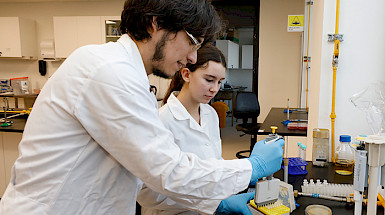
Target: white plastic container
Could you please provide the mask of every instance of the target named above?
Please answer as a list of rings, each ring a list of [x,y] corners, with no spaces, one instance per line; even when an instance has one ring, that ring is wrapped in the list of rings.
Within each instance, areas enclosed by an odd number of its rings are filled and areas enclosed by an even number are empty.
[[[11,78],[11,85],[13,89],[14,95],[24,95],[31,94],[31,86],[28,77],[20,77],[18,78]]]

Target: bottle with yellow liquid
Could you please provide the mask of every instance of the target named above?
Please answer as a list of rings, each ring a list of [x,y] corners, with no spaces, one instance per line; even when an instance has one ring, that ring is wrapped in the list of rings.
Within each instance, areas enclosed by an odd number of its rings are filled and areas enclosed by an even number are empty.
[[[353,149],[350,144],[351,140],[351,136],[347,135],[340,135],[340,144],[338,148],[337,149],[336,154],[335,171],[337,174],[344,175],[350,175],[353,173],[354,163],[354,153]]]

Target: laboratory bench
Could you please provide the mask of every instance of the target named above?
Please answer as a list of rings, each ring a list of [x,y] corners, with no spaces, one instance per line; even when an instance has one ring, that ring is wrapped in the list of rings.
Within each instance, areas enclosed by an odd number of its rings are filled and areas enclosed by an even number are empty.
[[[22,134],[27,120],[28,115],[24,115],[8,119],[8,120],[13,122],[12,126],[4,127],[0,127],[0,197],[2,196],[9,182],[11,175],[11,169],[15,161],[19,157],[18,145],[22,138]],[[4,113],[0,113],[0,118],[4,117]],[[8,116],[14,115],[10,113],[6,115]]]
[[[301,186],[304,179],[308,180],[312,179],[315,181],[319,178],[322,182],[325,178],[329,183],[334,183],[353,184],[353,175],[345,176],[335,173],[335,167],[333,163],[331,163],[326,167],[321,167],[313,166],[311,161],[308,161],[307,163],[306,170],[309,172],[305,175],[289,175],[288,180],[289,184],[293,185],[293,190],[297,190],[301,193]],[[291,214],[295,215],[300,213],[301,215],[305,214],[305,209],[308,205],[312,205],[316,204],[320,205],[324,205],[328,207],[332,210],[332,214],[341,215],[349,214],[354,214],[354,203],[347,203],[315,198],[309,197],[300,196],[294,199],[300,206],[294,210]],[[283,169],[275,173],[274,177],[278,178],[283,181]],[[384,207],[377,207],[377,214],[384,214]],[[362,206],[362,214],[366,214],[366,206]]]
[[[23,133],[27,118],[12,118],[8,120],[13,122],[11,126],[5,127],[0,127],[0,132],[14,132]]]

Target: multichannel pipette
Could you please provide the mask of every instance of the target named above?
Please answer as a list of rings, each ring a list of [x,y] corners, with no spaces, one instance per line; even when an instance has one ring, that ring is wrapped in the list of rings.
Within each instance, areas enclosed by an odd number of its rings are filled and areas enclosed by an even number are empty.
[[[255,199],[254,200],[255,204],[260,207],[261,206],[273,203],[277,201],[278,200],[280,179],[273,178],[273,175],[271,175],[258,181],[256,185]],[[268,144],[273,143],[278,140],[283,138],[279,135],[275,133],[275,132],[277,128],[276,126],[271,126],[272,132],[265,140],[265,144]]]

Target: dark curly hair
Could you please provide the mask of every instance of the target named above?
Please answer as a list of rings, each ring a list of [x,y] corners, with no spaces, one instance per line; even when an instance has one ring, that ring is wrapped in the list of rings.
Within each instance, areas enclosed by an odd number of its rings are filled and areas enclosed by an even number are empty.
[[[207,68],[208,66],[208,62],[211,61],[219,63],[223,64],[221,65],[226,68],[226,61],[225,57],[221,51],[216,47],[209,43],[197,50],[197,60],[196,64],[190,64],[190,63],[186,66],[191,72],[195,72],[197,69],[202,68]],[[179,91],[182,89],[184,82],[183,77],[182,79],[181,71],[177,71],[179,72],[176,72],[172,79],[169,87],[163,99],[163,104],[166,104],[169,97],[173,91]]]
[[[120,29],[123,34],[126,33],[130,34],[135,40],[142,41],[151,37],[148,31],[152,24],[155,15],[158,27],[175,33],[181,30],[186,30],[194,36],[204,38],[204,43],[210,42],[214,40],[216,35],[221,29],[223,25],[217,13],[212,5],[205,0],[126,0],[121,16],[121,20]]]

